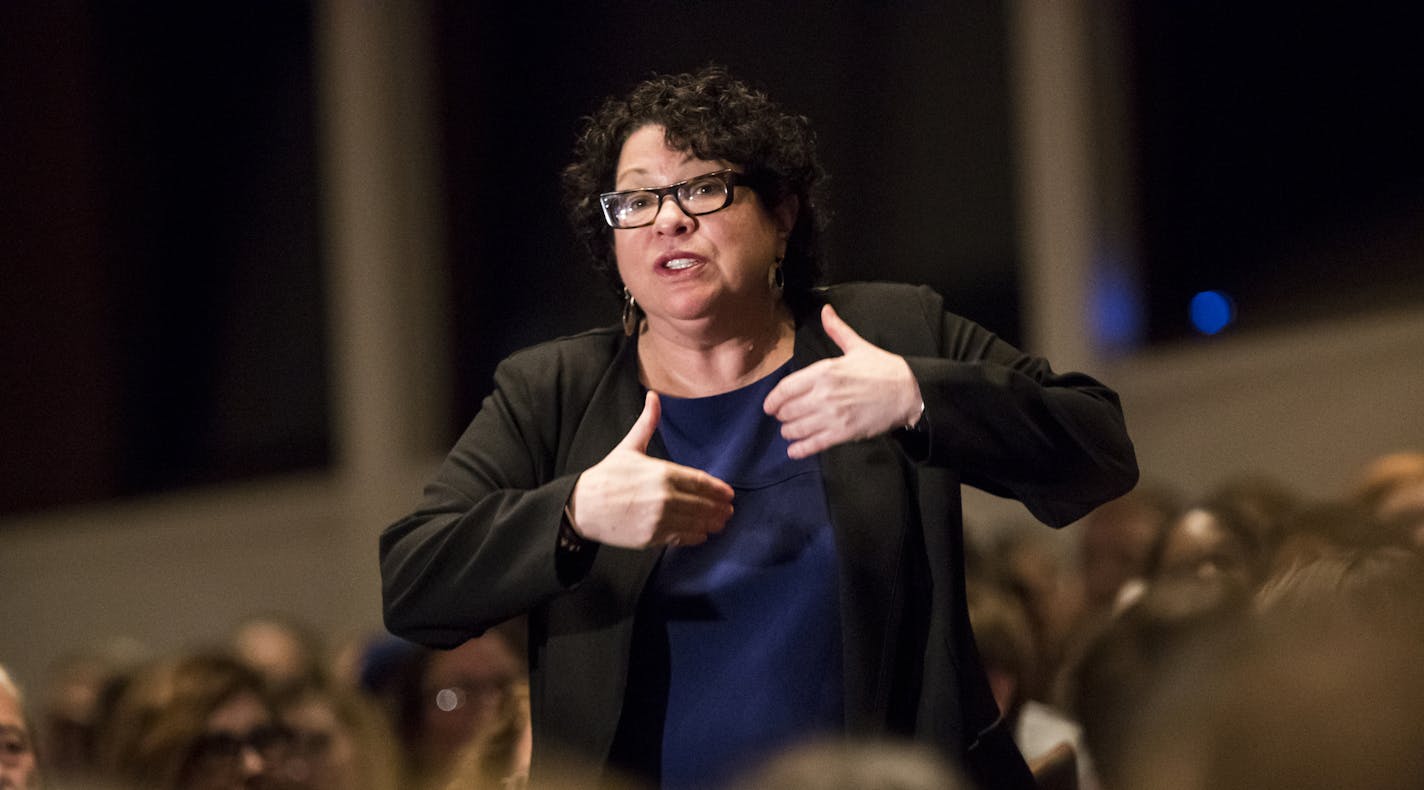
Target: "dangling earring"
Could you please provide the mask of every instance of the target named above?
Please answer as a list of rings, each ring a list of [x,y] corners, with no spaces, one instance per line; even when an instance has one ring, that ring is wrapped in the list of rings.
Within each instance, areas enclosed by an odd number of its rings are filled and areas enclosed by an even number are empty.
[[[785,284],[785,273],[781,264],[783,257],[776,257],[773,261],[773,265],[768,272],[768,286],[774,298],[780,299],[783,293]]]
[[[622,314],[622,325],[626,336],[630,337],[634,335],[637,329],[639,320],[638,309],[635,301],[628,289],[625,286],[624,291],[625,299]]]

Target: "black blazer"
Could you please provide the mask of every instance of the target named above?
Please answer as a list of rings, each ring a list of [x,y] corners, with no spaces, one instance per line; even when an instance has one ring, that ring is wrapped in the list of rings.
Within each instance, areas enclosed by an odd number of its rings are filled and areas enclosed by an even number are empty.
[[[992,786],[1016,786],[1028,774],[1003,730],[972,640],[964,594],[960,482],[1021,501],[1040,521],[1059,527],[1131,489],[1138,475],[1116,394],[1082,373],[1055,374],[1044,360],[1026,355],[971,322],[943,311],[941,298],[929,288],[887,284],[846,284],[817,292],[866,340],[906,358],[921,387],[928,429],[839,445],[821,453],[822,472],[837,540],[844,642],[846,730],[853,736],[908,736],[933,744]],[[430,646],[452,647],[511,617],[528,613],[532,712],[538,749],[564,750],[598,763],[606,761],[619,721],[637,601],[661,552],[599,547],[578,564],[555,552],[562,510],[580,473],[602,459],[624,437],[644,406],[634,339],[611,327],[541,344],[510,356],[495,371],[495,388],[448,457],[416,511],[384,530],[380,542],[385,622],[393,633]],[[798,369],[840,352],[820,326],[817,313],[797,327],[794,356]],[[656,436],[648,452],[666,457]]]

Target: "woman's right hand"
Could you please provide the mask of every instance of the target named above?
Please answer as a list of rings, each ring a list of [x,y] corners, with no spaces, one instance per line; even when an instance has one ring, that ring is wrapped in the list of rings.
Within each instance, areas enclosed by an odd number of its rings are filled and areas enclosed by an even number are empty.
[[[665,545],[696,545],[705,542],[710,534],[721,531],[732,514],[733,489],[728,484],[700,470],[647,456],[646,450],[660,419],[660,404],[656,392],[648,392],[643,411],[624,439],[600,462],[582,473],[569,500],[573,528],[582,537],[608,545],[636,549]]]

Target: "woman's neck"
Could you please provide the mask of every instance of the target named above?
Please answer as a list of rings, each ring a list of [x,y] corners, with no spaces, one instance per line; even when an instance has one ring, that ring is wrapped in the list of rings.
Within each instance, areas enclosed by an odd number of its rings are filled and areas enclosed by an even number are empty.
[[[794,350],[794,319],[785,305],[778,305],[777,309],[763,320],[746,322],[735,329],[720,333],[695,331],[658,321],[644,321],[640,330],[638,353],[642,383],[651,390],[676,397],[703,397],[731,391],[761,379],[789,360]]]

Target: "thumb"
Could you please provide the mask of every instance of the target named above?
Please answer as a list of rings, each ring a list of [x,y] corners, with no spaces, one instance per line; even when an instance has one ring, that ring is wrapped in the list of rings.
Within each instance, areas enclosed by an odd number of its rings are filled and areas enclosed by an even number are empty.
[[[866,344],[865,340],[846,323],[842,320],[831,305],[827,304],[822,308],[822,325],[829,338],[844,352],[848,352],[857,347]]]
[[[649,391],[646,396],[644,409],[630,430],[620,442],[617,447],[623,449],[630,449],[640,453],[646,453],[648,445],[656,430],[660,417],[660,402],[655,392]]]

